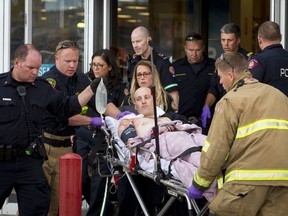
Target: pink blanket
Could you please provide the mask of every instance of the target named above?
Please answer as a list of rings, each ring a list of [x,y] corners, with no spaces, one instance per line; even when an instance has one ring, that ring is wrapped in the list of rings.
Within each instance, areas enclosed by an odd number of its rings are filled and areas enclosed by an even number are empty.
[[[201,153],[202,152],[198,151],[179,157],[183,152],[192,147],[196,147],[203,146],[206,136],[201,133],[203,131],[199,127],[194,124],[183,124],[179,121],[172,121],[172,122],[161,124],[159,124],[159,131],[163,131],[163,127],[165,132],[163,132],[159,135],[160,151],[160,157],[166,160],[171,160],[176,159],[173,163],[174,168],[177,173],[178,177],[185,187],[189,188],[191,186],[194,175],[196,171],[199,166]],[[214,181],[210,188],[204,192],[204,195],[209,202],[216,196],[216,181]],[[131,147],[135,147],[145,141],[151,138],[151,130],[146,136],[142,137],[137,137],[133,138],[131,143]],[[149,149],[149,151],[154,152],[156,148],[155,139],[153,139],[144,145],[144,149],[145,148]],[[143,151],[139,153],[144,155],[146,161],[149,161],[151,158],[151,154]],[[171,126],[176,129],[173,131],[165,131],[165,128],[171,128]]]

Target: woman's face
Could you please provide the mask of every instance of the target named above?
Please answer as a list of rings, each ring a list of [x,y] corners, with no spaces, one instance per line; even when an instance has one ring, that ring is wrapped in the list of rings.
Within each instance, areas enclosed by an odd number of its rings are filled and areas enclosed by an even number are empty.
[[[107,77],[109,73],[109,72],[112,68],[111,66],[107,66],[109,65],[103,60],[101,56],[95,56],[93,59],[92,64],[91,66],[94,74],[96,78]]]
[[[144,65],[139,65],[137,68],[136,72],[136,76],[137,82],[140,87],[148,87],[148,88],[152,86],[152,84],[153,84],[151,71],[149,67]]]

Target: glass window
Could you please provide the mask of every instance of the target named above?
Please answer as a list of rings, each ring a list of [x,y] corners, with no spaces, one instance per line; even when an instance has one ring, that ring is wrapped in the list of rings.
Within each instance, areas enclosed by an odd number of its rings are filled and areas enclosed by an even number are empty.
[[[183,57],[184,53],[183,44],[184,46],[184,39],[187,34],[192,31],[199,32],[201,28],[201,23],[199,18],[200,14],[200,0],[172,0],[168,1],[146,0],[136,0],[132,1],[122,0],[118,0],[118,4],[113,6],[117,8],[117,24],[116,28],[112,28],[112,48],[117,46],[121,62],[126,63],[125,55],[134,53],[131,43],[130,36],[133,29],[139,26],[144,26],[148,28],[153,40],[153,47],[157,52],[161,52],[167,56],[171,56],[174,60],[178,58]],[[114,22],[112,25],[116,25]]]
[[[70,40],[77,41],[80,47],[80,54],[79,67],[81,70],[83,61],[84,41],[84,0],[79,1],[75,0],[34,0],[32,5],[33,5],[32,39],[33,43],[40,51],[42,55],[43,59],[43,63],[42,67],[39,72],[39,75],[41,75],[47,71],[55,63],[54,52],[56,47],[59,42],[66,39]]]

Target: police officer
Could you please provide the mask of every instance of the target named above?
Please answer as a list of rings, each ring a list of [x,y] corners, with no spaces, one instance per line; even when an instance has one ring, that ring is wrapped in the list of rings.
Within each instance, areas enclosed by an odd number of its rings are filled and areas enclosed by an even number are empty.
[[[233,23],[229,23],[224,25],[223,25],[221,29],[220,30],[221,42],[222,48],[224,52],[238,52],[242,54],[245,58],[247,60],[253,53],[241,48],[240,44],[241,42],[241,32],[240,28],[237,24]]]
[[[273,86],[283,92],[288,97],[288,51],[284,49],[280,43],[281,41],[281,35],[279,26],[277,23],[270,21],[266,21],[259,27],[258,34],[258,42],[259,46],[262,51],[252,56],[249,62],[249,68],[254,78],[258,79],[259,81]]]
[[[215,60],[207,57],[204,53],[205,48],[203,39],[201,35],[197,33],[191,33],[186,36],[185,41],[184,48],[186,56],[174,62],[173,66],[175,70],[175,74],[176,80],[178,84],[179,96],[179,106],[178,113],[184,115],[189,119],[196,118],[198,122],[196,124],[202,125],[200,119],[205,100],[210,84],[210,80],[215,70]],[[207,131],[202,132],[206,135],[209,127],[205,127]]]
[[[227,92],[217,104],[211,126],[201,154],[200,165],[194,177],[192,186],[189,189],[189,196],[193,198],[201,198],[204,190],[208,188],[217,176],[219,191],[209,206],[210,210],[217,215],[225,216],[236,215],[242,216],[251,215],[287,215],[288,209],[287,203],[288,195],[288,181],[287,176],[288,164],[287,155],[288,147],[287,143],[288,131],[288,101],[286,96],[276,89],[266,84],[261,83],[254,79],[248,69],[248,64],[243,56],[236,52],[226,52],[216,62],[216,67],[219,74],[221,83]]]
[[[147,28],[141,26],[134,29],[131,34],[131,40],[132,44],[135,54],[130,62],[127,73],[128,73],[128,81],[131,82],[132,77],[134,70],[135,65],[142,59],[146,59],[151,61],[151,54],[153,57],[153,62],[155,65],[160,76],[161,83],[165,91],[169,93],[173,99],[176,106],[178,107],[179,99],[177,84],[174,78],[174,69],[167,57],[160,53],[157,53],[150,45],[152,39],[149,32]]]
[[[40,138],[43,129],[51,117],[60,113],[68,117],[76,114],[81,111],[81,106],[84,106],[93,95],[90,87],[86,88],[82,93],[78,95],[78,101],[76,96],[69,98],[62,93],[54,90],[49,83],[36,76],[43,60],[40,53],[32,44],[25,44],[18,47],[15,52],[14,59],[14,66],[11,71],[0,75],[0,99],[1,97],[0,110],[1,114],[0,121],[0,206],[1,208],[5,200],[10,194],[13,188],[16,190],[19,210],[20,215],[30,215],[47,216],[50,199],[50,194],[48,182],[43,172],[42,164],[46,153]],[[95,92],[97,86],[95,81],[92,85]]]
[[[110,191],[109,189],[111,186],[110,182],[111,178],[107,176],[111,173],[106,160],[104,160],[103,155],[107,149],[107,144],[105,139],[105,135],[99,127],[96,127],[89,125],[79,127],[76,131],[77,152],[82,158],[82,192],[89,205],[87,216],[106,215],[112,213],[109,211]],[[116,107],[120,107],[128,91],[125,85],[121,81],[122,77],[117,65],[115,58],[108,49],[102,49],[95,52],[92,56],[90,65],[91,67],[88,75],[91,80],[103,77],[107,79],[108,103],[113,103]],[[88,106],[85,106],[82,113],[83,115],[93,117],[97,116],[100,117],[100,114],[94,109]],[[101,174],[98,171],[98,166],[97,161],[100,165]]]
[[[242,54],[245,58],[247,60],[252,56],[253,52],[249,52],[241,47],[240,45],[241,41],[241,32],[240,28],[237,24],[233,23],[230,23],[223,25],[220,31],[221,43],[224,54],[226,52],[237,52]],[[222,86],[219,82],[220,80],[218,76],[217,71],[213,76],[211,80],[211,84],[205,101],[205,105],[203,108],[201,116],[202,122],[206,127],[206,121],[211,118],[212,118],[211,114],[211,110],[214,110],[213,106],[215,106],[215,104],[226,92]]]
[[[51,191],[51,201],[50,205],[49,216],[58,216],[59,194],[59,160],[62,155],[73,152],[72,149],[72,140],[71,138],[75,133],[76,126],[84,125],[88,125],[92,127],[98,127],[103,125],[101,118],[99,116],[87,116],[78,114],[68,119],[68,118],[63,115],[59,115],[52,120],[50,122],[47,128],[45,129],[43,138],[46,149],[48,153],[48,160],[43,163],[43,168],[49,183]],[[55,52],[55,65],[46,73],[42,77],[48,81],[56,90],[64,92],[66,96],[78,95],[84,88],[90,84],[90,81],[85,74],[77,71],[79,56],[79,46],[75,41],[65,40],[58,43]],[[107,113],[110,115],[115,117],[120,111],[114,106],[107,106]],[[95,110],[95,100],[91,99],[88,104],[90,108]]]

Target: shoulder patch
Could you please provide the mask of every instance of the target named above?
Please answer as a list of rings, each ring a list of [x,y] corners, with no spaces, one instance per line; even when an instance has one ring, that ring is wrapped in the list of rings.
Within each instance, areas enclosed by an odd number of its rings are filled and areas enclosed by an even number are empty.
[[[171,103],[171,108],[176,111],[177,111],[177,108],[173,100]]]
[[[173,75],[175,75],[175,71],[173,66],[170,66],[169,68],[169,72]]]
[[[258,61],[255,59],[251,59],[248,63],[248,69],[253,69],[258,65]]]
[[[47,78],[46,80],[48,81],[53,88],[55,88],[56,84],[56,80],[52,78]]]
[[[124,90],[124,94],[125,96],[129,95],[129,91],[126,87]]]

